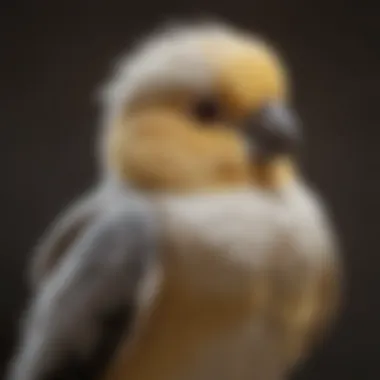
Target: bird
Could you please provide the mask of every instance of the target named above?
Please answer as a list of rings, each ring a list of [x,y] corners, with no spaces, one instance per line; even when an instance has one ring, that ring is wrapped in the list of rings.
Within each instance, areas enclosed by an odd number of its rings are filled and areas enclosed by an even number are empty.
[[[7,380],[99,379],[104,380],[146,380],[150,379],[181,380],[283,380],[303,360],[307,358],[335,320],[341,300],[341,264],[336,234],[321,196],[307,183],[299,167],[297,152],[302,142],[301,120],[291,104],[291,86],[288,69],[274,47],[259,36],[226,23],[209,21],[166,25],[137,43],[126,56],[122,57],[100,93],[104,112],[96,146],[100,175],[97,184],[65,209],[45,232],[33,254],[29,272],[31,295],[20,329],[17,348],[9,367]]]

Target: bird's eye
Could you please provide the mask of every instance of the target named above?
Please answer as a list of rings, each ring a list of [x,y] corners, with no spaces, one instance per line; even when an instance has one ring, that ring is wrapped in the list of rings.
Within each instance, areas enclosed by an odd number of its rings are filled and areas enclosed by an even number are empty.
[[[203,98],[205,99],[200,99],[195,105],[193,111],[194,116],[199,120],[203,122],[212,122],[217,121],[220,116],[221,112],[221,108],[220,105],[217,100],[210,98]]]

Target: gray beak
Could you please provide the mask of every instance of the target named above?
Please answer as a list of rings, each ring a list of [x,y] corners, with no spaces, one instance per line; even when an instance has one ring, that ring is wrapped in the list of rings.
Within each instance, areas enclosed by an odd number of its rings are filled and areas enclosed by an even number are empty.
[[[290,154],[298,147],[301,139],[298,119],[294,113],[285,105],[279,102],[272,102],[267,104],[257,113],[249,117],[246,121],[246,126],[245,131],[250,142],[255,145],[255,150],[259,156],[265,160],[281,155]]]

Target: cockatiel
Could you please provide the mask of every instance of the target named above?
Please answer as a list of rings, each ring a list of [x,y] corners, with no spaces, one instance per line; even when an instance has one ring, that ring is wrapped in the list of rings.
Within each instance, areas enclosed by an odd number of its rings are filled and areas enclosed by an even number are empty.
[[[103,174],[100,185],[69,208],[45,235],[34,258],[31,274],[34,296],[24,322],[19,348],[9,371],[9,380],[93,379],[112,380],[280,380],[305,356],[335,315],[339,301],[340,268],[334,236],[320,201],[304,182],[297,168],[294,151],[299,139],[299,125],[290,105],[286,69],[272,48],[256,37],[223,24],[204,23],[169,27],[146,40],[121,64],[105,91],[106,114],[100,140],[100,155]]]

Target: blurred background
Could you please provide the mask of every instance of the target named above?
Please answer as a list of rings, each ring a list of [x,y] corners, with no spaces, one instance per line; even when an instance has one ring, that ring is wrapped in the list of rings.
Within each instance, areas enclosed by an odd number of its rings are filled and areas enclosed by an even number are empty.
[[[187,17],[205,14],[218,16],[264,36],[278,48],[288,64],[294,80],[294,101],[305,125],[306,146],[303,165],[310,182],[316,186],[325,198],[341,237],[347,278],[346,301],[344,312],[332,336],[294,376],[298,379],[350,379],[361,380],[379,378],[380,329],[380,253],[378,245],[380,234],[380,153],[379,149],[380,107],[380,41],[379,11],[363,2],[274,0],[235,0],[231,1],[195,0],[190,2],[109,0],[19,1],[2,2],[0,9],[1,38],[0,83],[1,224],[0,245],[0,374],[9,358],[17,331],[18,320],[26,300],[25,270],[31,248],[53,217],[70,201],[95,182],[94,137],[101,112],[93,98],[97,87],[106,77],[116,56],[128,48],[129,44],[161,22],[173,16]]]

